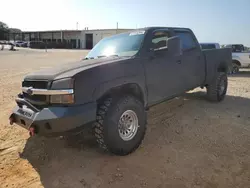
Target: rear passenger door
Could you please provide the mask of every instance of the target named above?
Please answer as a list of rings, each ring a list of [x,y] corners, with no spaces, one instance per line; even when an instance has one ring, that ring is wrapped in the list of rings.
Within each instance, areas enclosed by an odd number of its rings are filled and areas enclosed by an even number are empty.
[[[191,89],[195,87],[197,87],[201,85],[205,79],[205,65],[204,58],[200,56],[202,56],[202,52],[198,42],[191,31],[189,30],[185,30],[175,29],[174,31],[176,36],[179,36],[181,40],[182,55],[181,59],[181,63],[182,65],[180,70],[180,74],[182,77],[183,83],[185,86],[185,90]]]

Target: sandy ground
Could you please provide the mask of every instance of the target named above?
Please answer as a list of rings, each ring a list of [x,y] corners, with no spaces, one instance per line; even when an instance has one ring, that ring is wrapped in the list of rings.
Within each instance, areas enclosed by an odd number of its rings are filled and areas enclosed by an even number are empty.
[[[8,122],[8,116],[15,105],[14,98],[20,92],[21,82],[25,74],[43,68],[51,67],[57,64],[78,60],[85,55],[87,51],[79,51],[51,50],[47,52],[36,50],[21,50],[13,52],[0,51],[0,86],[1,90],[0,105],[0,187],[8,187],[24,188],[28,187],[63,188],[94,188],[98,187],[113,188],[136,188],[140,187],[157,188],[180,188],[215,188],[219,187],[232,188],[238,187],[245,188],[250,188],[250,71],[244,70],[239,74],[229,77],[229,85],[228,94],[225,100],[218,104],[207,102],[205,98],[205,90],[198,89],[181,97],[154,107],[148,113],[148,129],[142,146],[134,153],[125,157],[112,156],[99,150],[94,139],[90,134],[82,135],[69,139],[52,138],[48,139],[36,137],[29,138],[27,131],[18,126],[10,126]]]

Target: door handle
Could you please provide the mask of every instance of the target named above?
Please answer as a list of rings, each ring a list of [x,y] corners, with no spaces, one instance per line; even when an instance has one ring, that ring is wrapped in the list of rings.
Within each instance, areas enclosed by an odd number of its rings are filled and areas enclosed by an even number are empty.
[[[177,64],[181,64],[181,60],[177,60],[176,62]]]

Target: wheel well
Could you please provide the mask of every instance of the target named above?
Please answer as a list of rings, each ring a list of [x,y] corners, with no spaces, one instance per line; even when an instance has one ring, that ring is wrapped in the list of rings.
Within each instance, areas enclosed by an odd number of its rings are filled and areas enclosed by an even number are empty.
[[[227,72],[228,67],[227,69],[226,64],[227,63],[222,63],[224,62],[220,63],[220,65],[218,67],[217,71],[220,72]]]
[[[232,63],[234,63],[240,66],[241,66],[241,63],[237,60],[233,60]]]
[[[137,84],[129,83],[131,84],[126,84],[116,87],[110,89],[97,100],[98,105],[99,104],[105,99],[109,97],[117,96],[121,95],[128,94],[132,95],[138,99],[145,105],[144,95],[142,91],[142,90],[138,84]]]

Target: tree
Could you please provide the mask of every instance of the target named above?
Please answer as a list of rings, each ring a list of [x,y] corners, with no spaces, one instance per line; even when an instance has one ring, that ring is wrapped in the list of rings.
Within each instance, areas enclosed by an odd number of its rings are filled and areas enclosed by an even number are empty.
[[[17,38],[21,38],[21,35],[20,35],[22,31],[20,29],[16,28],[9,28],[7,24],[3,22],[0,21],[0,40],[12,40],[10,39],[15,40]]]
[[[9,29],[9,33],[20,33],[23,32],[19,29],[15,28],[9,28],[8,31]]]
[[[0,21],[0,40],[6,40],[7,35],[8,31],[8,29],[9,29],[7,24],[3,22]]]
[[[8,25],[5,23],[0,21],[0,29],[8,29]]]

